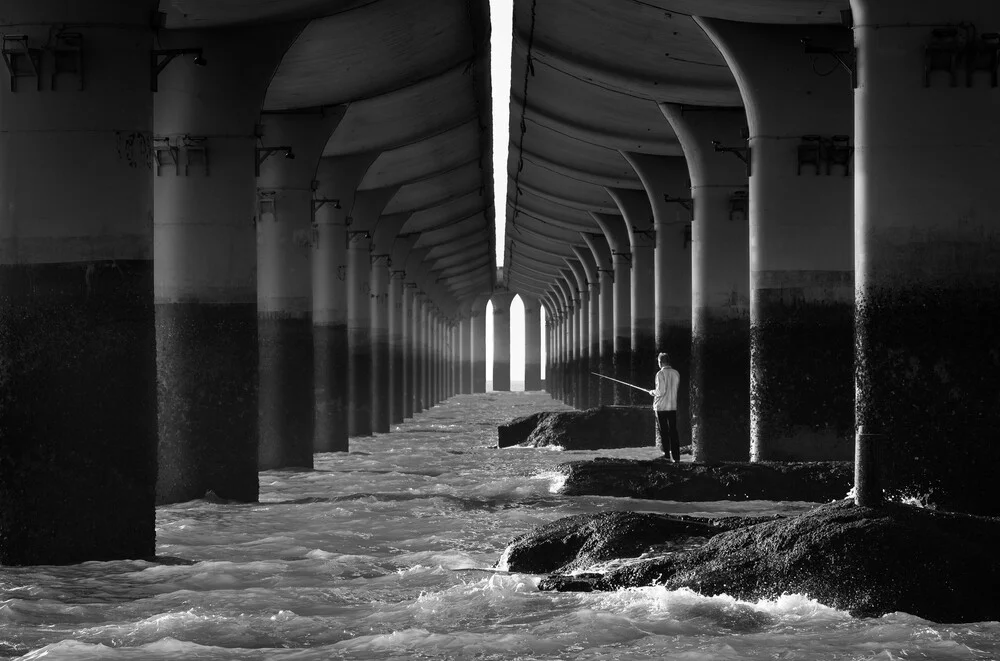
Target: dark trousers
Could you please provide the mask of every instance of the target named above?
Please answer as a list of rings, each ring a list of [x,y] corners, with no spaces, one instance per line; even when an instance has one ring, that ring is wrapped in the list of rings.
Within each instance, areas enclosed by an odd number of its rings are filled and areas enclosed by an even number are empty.
[[[680,452],[679,437],[677,427],[677,411],[655,411],[656,423],[657,430],[660,446],[665,456],[671,456],[675,462],[680,462]]]

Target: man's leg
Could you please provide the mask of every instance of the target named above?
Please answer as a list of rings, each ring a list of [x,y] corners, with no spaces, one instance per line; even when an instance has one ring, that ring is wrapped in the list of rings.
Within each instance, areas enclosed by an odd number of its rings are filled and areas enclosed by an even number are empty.
[[[669,429],[669,422],[664,411],[654,411],[654,415],[656,423],[656,428],[658,440],[658,446],[665,458],[670,455],[668,435]]]
[[[670,452],[675,463],[680,461],[680,454],[679,435],[677,427],[677,411],[666,411],[664,416],[667,420]],[[665,440],[664,442],[664,448],[667,447]]]

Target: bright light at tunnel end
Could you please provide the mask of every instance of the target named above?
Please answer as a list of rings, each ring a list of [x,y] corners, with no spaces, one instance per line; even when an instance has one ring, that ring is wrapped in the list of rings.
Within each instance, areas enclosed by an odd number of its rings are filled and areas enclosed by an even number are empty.
[[[509,136],[509,104],[511,69],[511,57],[513,37],[513,0],[490,0],[491,28],[491,73],[493,132],[493,160],[496,266],[504,267],[507,185],[508,181],[507,168]]]

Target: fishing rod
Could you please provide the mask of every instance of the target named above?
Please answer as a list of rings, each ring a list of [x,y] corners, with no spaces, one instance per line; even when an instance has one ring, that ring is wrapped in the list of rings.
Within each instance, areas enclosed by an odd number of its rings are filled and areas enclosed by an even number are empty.
[[[645,388],[629,383],[620,380],[604,375],[594,372],[589,372],[592,374],[599,377],[639,390],[649,395],[649,389]]]

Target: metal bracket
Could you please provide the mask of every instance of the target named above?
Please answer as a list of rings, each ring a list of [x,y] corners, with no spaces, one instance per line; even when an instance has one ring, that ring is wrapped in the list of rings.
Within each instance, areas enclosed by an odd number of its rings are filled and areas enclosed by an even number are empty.
[[[666,193],[663,195],[665,203],[675,203],[680,205],[684,208],[689,211],[693,211],[693,202],[692,198],[687,198],[673,197]]]
[[[348,231],[347,236],[349,241],[352,242],[362,239],[370,239],[371,235],[369,231],[359,230],[361,231]]]
[[[371,265],[377,264],[381,259],[385,259],[386,263],[386,266],[391,268],[391,256],[387,254],[372,254],[370,257],[370,261]]]
[[[55,35],[55,45],[48,49],[52,55],[53,70],[50,76],[50,90],[56,90],[56,83],[58,75],[62,73],[77,75],[78,88],[81,92],[84,88],[83,36],[80,32],[60,32]]]
[[[155,49],[150,52],[150,79],[151,91],[158,92],[158,75],[165,69],[168,64],[176,58],[183,55],[194,55],[194,65],[203,67],[207,65],[207,61],[203,56],[203,49],[199,47],[197,48],[159,49]]]
[[[628,261],[631,266],[632,263],[632,254],[629,252],[618,252],[612,251],[612,256],[620,256],[624,257]]]
[[[713,140],[712,143],[715,151],[721,153],[732,153],[745,164],[748,177],[751,176],[751,150],[749,146],[743,147],[733,147],[723,146],[719,141]]]
[[[838,64],[849,73],[851,77],[852,88],[857,89],[858,83],[856,56],[856,52],[854,48],[847,50],[840,50],[828,47],[819,47],[811,45],[811,38],[804,38],[799,41],[803,45],[805,54],[822,54],[829,55],[837,60]]]
[[[256,150],[255,176],[260,177],[260,167],[265,160],[275,153],[283,151],[285,159],[292,160],[296,157],[291,146],[285,145],[273,147],[257,147]]]
[[[655,229],[640,230],[633,228],[633,232],[644,237],[650,241],[655,245],[656,233]]]
[[[270,212],[273,217],[276,213],[276,191],[258,190],[257,197],[257,216],[254,220],[255,224],[259,222],[264,213]]]
[[[0,47],[4,63],[10,76],[10,92],[17,92],[17,78],[34,76],[36,80],[36,90],[41,91],[41,49],[30,47],[28,35],[16,34],[4,34],[2,38],[2,47]]]
[[[184,173],[186,177],[189,173],[189,169],[191,165],[201,165],[205,176],[209,176],[210,172],[209,154],[208,147],[208,138],[203,136],[183,135],[180,148],[184,156]]]
[[[312,209],[314,213],[316,212],[324,206],[328,204],[332,205],[332,208],[337,209],[342,209],[339,199],[325,198],[316,198],[312,200]]]
[[[390,280],[398,277],[400,280],[405,279],[406,272],[403,270],[390,270]]]

